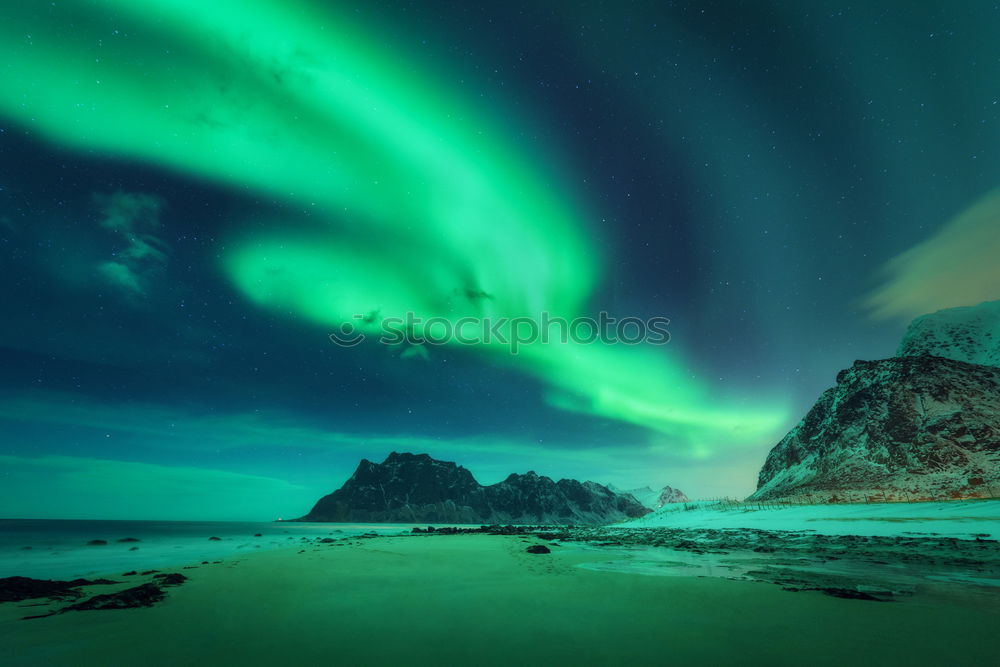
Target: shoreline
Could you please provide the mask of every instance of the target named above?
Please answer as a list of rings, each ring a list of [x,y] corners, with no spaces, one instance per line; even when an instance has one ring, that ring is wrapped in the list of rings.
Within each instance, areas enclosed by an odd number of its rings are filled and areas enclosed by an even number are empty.
[[[202,561],[238,557],[242,554],[285,547],[318,537],[354,536],[369,532],[384,534],[408,532],[409,526],[386,524],[288,524],[235,522],[213,522],[54,520],[0,520],[0,577],[20,575],[48,579],[90,578],[137,569],[164,568],[198,564]],[[95,547],[94,539],[104,543]]]
[[[467,533],[450,535],[404,535],[303,545],[252,553],[194,569],[169,568],[190,577],[155,606],[137,609],[73,612],[27,621],[18,620],[29,609],[10,603],[0,604],[0,630],[15,665],[168,664],[269,664],[318,660],[357,664],[593,664],[683,664],[696,660],[708,664],[842,664],[850,662],[894,664],[989,664],[1000,644],[995,632],[1000,606],[978,598],[958,600],[916,597],[895,604],[840,599],[815,592],[792,593],[766,583],[694,576],[643,576],[627,571],[603,571],[579,567],[599,556],[604,562],[627,563],[633,558],[627,550],[603,549],[531,536]],[[547,545],[551,553],[533,555],[525,550],[531,545]],[[904,625],[914,631],[897,633]]]

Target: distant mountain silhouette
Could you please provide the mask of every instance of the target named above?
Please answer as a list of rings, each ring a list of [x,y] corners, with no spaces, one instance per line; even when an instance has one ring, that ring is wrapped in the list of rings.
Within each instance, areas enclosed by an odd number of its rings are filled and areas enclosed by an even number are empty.
[[[498,523],[585,524],[606,524],[644,515],[650,511],[631,496],[618,494],[597,483],[563,479],[556,481],[532,472],[521,475],[512,474],[499,484],[481,486],[467,469],[450,462],[435,460],[428,455],[392,452],[380,465],[363,458],[355,472],[340,489],[320,499],[309,513],[298,520],[323,522],[450,523],[491,524]]]
[[[609,483],[607,487],[611,490],[619,494],[625,494],[630,495],[637,499],[642,505],[653,510],[658,509],[667,504],[689,502],[688,497],[680,490],[666,485],[659,490],[655,490],[649,486],[626,490],[623,490]]]

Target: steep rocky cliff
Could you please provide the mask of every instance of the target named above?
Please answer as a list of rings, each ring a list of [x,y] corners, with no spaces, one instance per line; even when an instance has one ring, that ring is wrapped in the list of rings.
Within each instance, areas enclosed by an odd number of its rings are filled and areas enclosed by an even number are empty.
[[[808,500],[881,500],[932,499],[1000,494],[1000,368],[924,354],[919,356],[904,356],[878,361],[859,361],[838,375],[836,386],[826,391],[804,419],[771,451],[761,471],[754,499],[792,497]],[[963,350],[982,349],[963,340]],[[945,339],[934,337],[939,347]]]
[[[320,499],[302,521],[434,523],[521,523],[596,524],[609,523],[644,515],[649,511],[632,497],[618,494],[596,483],[564,479],[557,481],[531,472],[521,475],[513,474],[498,484],[481,486],[468,470],[451,462],[438,461],[425,454],[393,453],[380,464],[363,459],[355,472],[340,489]]]

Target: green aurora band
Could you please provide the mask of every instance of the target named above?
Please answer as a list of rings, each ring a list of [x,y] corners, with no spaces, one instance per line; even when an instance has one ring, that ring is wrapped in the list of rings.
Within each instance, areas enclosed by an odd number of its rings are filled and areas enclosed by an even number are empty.
[[[277,233],[235,235],[220,250],[224,273],[252,303],[329,328],[358,322],[356,313],[376,313],[380,317],[538,317],[541,312],[570,319],[584,313],[600,274],[598,253],[587,231],[585,205],[569,201],[557,183],[558,166],[518,152],[503,119],[484,114],[430,76],[414,59],[388,48],[378,34],[306,4],[241,0],[194,2],[182,0],[79,0],[44,7],[26,3],[7,6],[0,32],[6,51],[0,84],[0,114],[61,146],[155,164],[202,180],[290,203],[311,216],[276,221]],[[495,363],[513,364],[548,383],[551,405],[641,425],[666,436],[661,443],[697,455],[709,455],[719,446],[762,443],[784,425],[787,414],[783,401],[728,408],[676,358],[679,350],[650,347],[533,343],[511,356],[506,346],[480,345],[475,348]]]

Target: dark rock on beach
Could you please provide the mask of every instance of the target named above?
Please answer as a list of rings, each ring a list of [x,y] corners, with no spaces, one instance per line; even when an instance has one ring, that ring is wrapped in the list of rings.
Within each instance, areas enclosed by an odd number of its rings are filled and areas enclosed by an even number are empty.
[[[188,577],[179,573],[160,573],[153,576],[154,581],[113,593],[95,595],[87,599],[44,614],[23,617],[27,619],[41,618],[72,611],[107,610],[149,607],[163,600],[167,596],[162,587],[177,586],[187,581]],[[104,579],[94,580],[85,580],[81,579],[67,582],[33,580],[22,577],[14,577],[6,580],[0,580],[0,591],[13,590],[22,596],[14,599],[26,599],[27,597],[78,598],[84,594],[77,587],[99,584],[115,584],[119,582]],[[137,573],[132,571],[121,576],[132,576]]]
[[[868,585],[842,575],[820,572],[805,571],[788,568],[769,567],[764,569],[746,573],[750,578],[780,585],[785,590],[794,592],[807,591],[815,591],[830,596],[844,599],[881,602],[890,602],[904,596],[912,595],[913,591],[909,589],[892,590],[886,587],[879,587]]]
[[[78,589],[84,586],[114,584],[118,582],[106,579],[89,580],[79,579],[68,581],[35,579],[27,577],[14,576],[0,579],[0,602],[18,601],[27,599],[42,598],[62,599],[67,598],[77,598],[83,595]]]
[[[846,599],[850,599],[872,601],[888,601],[888,598],[880,598],[866,592],[853,589],[837,588],[828,588],[819,588],[818,590],[823,593],[830,596]]]
[[[164,586],[172,586],[179,585],[188,580],[188,577],[179,573],[163,573],[154,575],[153,579],[158,580],[157,583]]]
[[[544,545],[532,545],[526,548],[526,552],[533,554],[547,554],[551,552],[549,548]]]
[[[108,544],[107,540],[99,539],[94,539],[87,542],[87,546],[103,546]]]
[[[97,595],[81,602],[73,604],[60,610],[55,613],[63,613],[69,611],[104,610],[113,609],[125,609],[151,606],[165,599],[165,593],[157,584],[148,583],[114,593]]]

